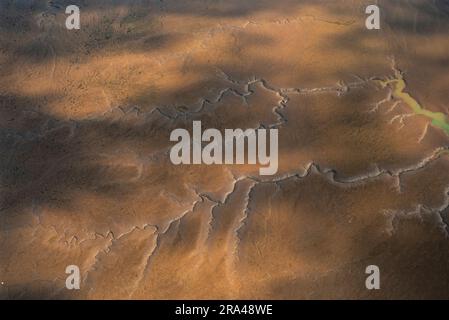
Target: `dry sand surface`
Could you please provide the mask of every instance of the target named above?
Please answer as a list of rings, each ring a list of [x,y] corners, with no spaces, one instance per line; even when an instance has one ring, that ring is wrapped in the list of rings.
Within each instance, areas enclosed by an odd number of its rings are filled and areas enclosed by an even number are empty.
[[[449,0],[381,0],[381,30],[367,30],[365,9],[372,1],[358,0],[246,0],[194,0],[190,1],[160,0],[0,0],[0,298],[77,299],[196,299],[449,298],[449,152],[449,133],[434,125],[428,117],[414,113],[393,85],[385,83],[401,74],[406,84],[405,91],[428,112],[449,114]],[[169,160],[170,132],[176,128],[191,129],[193,120],[200,120],[206,129],[276,127],[279,131],[279,170],[274,176],[259,176],[257,165],[173,165]],[[81,8],[81,30],[65,29],[65,7],[76,3]],[[381,270],[381,290],[365,289],[365,267],[376,264]],[[67,290],[65,268],[76,264],[81,270],[81,290]]]

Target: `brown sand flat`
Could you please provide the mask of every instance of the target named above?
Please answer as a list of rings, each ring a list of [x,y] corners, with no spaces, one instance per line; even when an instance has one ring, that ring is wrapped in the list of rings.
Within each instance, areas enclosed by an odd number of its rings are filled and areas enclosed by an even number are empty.
[[[377,80],[395,77],[395,69],[403,71],[407,92],[427,110],[449,114],[449,2],[444,0],[381,1],[381,30],[365,29],[365,9],[371,1],[286,0],[282,1],[143,0],[33,1],[1,0],[0,6],[0,299],[79,299],[308,299],[449,298],[449,241],[448,237],[449,173],[449,136],[424,116],[413,114],[409,106],[392,96],[392,87],[382,87]],[[279,170],[275,176],[258,176],[258,165],[173,165],[169,160],[170,132],[178,127],[191,130],[193,121],[201,121],[204,128],[277,128],[279,132]],[[65,6],[76,3],[81,8],[81,30],[65,29]],[[381,269],[381,290],[365,289],[365,267],[376,264]],[[76,264],[81,270],[81,290],[65,289],[65,267]]]

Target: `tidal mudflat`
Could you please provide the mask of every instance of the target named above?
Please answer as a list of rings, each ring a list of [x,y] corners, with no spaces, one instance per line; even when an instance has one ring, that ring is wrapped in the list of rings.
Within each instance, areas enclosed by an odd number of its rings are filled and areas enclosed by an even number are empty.
[[[449,105],[449,3],[445,0],[380,0],[380,30],[367,30],[365,8],[373,3],[364,0],[194,1],[163,0],[83,1],[1,0],[0,11],[0,299],[78,299],[395,299],[449,298],[449,151],[448,119]],[[249,164],[173,164],[170,160],[170,133],[179,128],[191,132],[194,121],[222,133],[231,128],[278,130],[277,172],[270,176],[259,175],[260,167]],[[81,13],[80,30],[67,30],[65,6],[77,4]],[[374,264],[380,271],[380,290],[367,290],[365,269]],[[66,288],[66,266],[79,267],[80,290]]]

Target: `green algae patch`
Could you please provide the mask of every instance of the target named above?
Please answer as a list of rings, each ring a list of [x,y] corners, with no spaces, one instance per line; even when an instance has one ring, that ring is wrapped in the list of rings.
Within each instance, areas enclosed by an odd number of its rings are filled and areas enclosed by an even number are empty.
[[[404,91],[406,88],[406,83],[401,72],[399,70],[395,70],[395,78],[386,80],[378,80],[382,87],[391,86],[393,89],[393,97],[397,99],[402,100],[415,114],[424,116],[431,120],[431,125],[440,129],[442,129],[449,137],[449,124],[448,117],[444,113],[438,112],[433,112],[425,109],[408,93]]]

